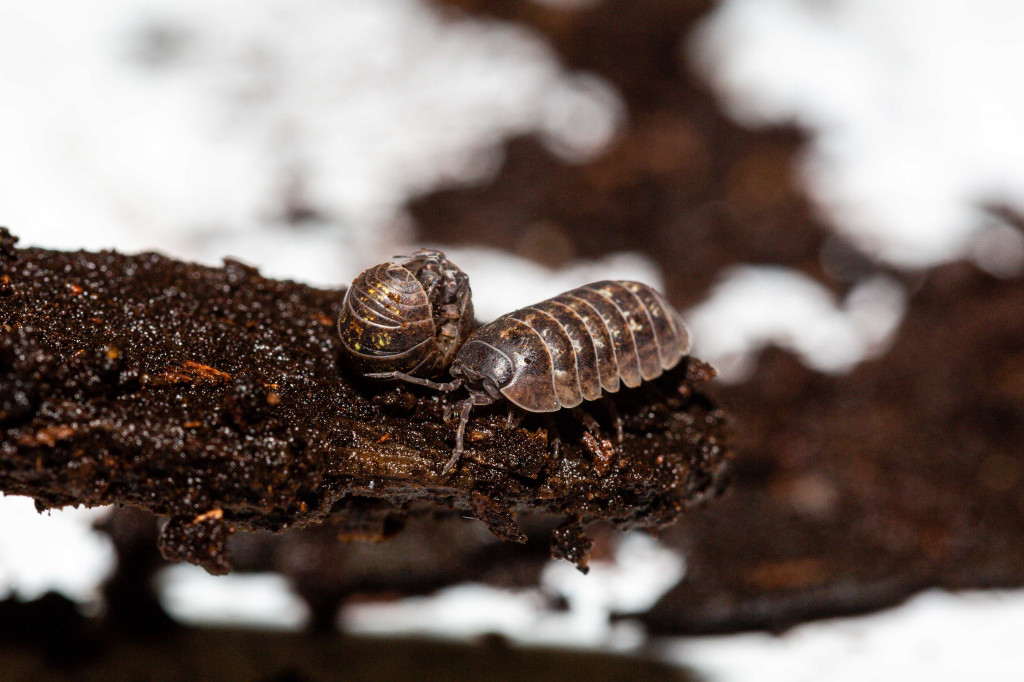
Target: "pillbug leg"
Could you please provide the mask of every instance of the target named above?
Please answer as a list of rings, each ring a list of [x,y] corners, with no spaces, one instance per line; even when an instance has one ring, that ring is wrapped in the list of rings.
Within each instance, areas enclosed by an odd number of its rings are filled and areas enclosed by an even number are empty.
[[[595,460],[594,465],[595,470],[598,476],[603,476],[607,471],[610,466],[615,453],[610,441],[606,439],[599,439],[589,431],[585,431],[582,438],[587,450],[591,453]]]
[[[623,427],[623,420],[613,400],[611,400],[608,396],[604,396],[602,403],[615,424],[617,443],[622,444],[624,436]]]
[[[558,432],[557,422],[550,413],[544,413],[543,418],[549,442],[552,446],[553,453],[552,454],[554,459],[559,459],[561,442]]]
[[[599,476],[603,475],[608,469],[615,454],[614,448],[609,440],[601,437],[600,427],[594,417],[584,410],[577,408],[573,408],[572,413],[584,426],[586,430],[583,435],[583,441],[587,449],[595,459],[595,469]]]
[[[505,426],[506,430],[511,430],[511,429],[519,426],[523,418],[522,411],[516,409],[512,404],[508,404],[508,409]]]
[[[599,435],[601,430],[599,424],[593,416],[581,408],[572,408],[571,411],[574,417],[590,432],[595,435]]]
[[[459,460],[464,450],[464,437],[465,429],[468,423],[470,413],[474,403],[472,395],[462,403],[460,410],[460,418],[456,434],[456,444],[452,456],[443,469],[441,473],[442,476],[447,476]]]
[[[461,379],[455,379],[454,381],[445,383],[437,382],[396,371],[391,372],[369,373],[362,374],[364,377],[382,380],[395,379],[426,387],[443,392],[450,392],[457,389],[461,386]]]

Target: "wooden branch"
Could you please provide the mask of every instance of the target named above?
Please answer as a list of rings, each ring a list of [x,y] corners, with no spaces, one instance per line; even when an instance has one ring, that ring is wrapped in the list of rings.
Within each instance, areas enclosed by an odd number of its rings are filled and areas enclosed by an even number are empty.
[[[450,478],[439,473],[451,453],[454,428],[442,420],[447,397],[425,390],[364,382],[347,375],[340,365],[334,321],[343,293],[263,278],[252,268],[228,259],[220,269],[182,263],[157,254],[71,253],[15,248],[15,239],[0,229],[0,491],[35,497],[39,510],[66,505],[128,504],[171,518],[161,536],[161,549],[167,557],[190,561],[218,573],[231,569],[225,542],[236,528],[272,531],[319,522],[330,514],[355,536],[380,535],[396,518],[421,509],[449,509],[480,518],[501,538],[523,540],[513,514],[526,509],[542,509],[568,517],[553,551],[585,565],[587,540],[578,529],[589,520],[608,519],[620,527],[657,527],[674,521],[684,509],[720,492],[731,455],[725,444],[723,415],[700,390],[714,375],[709,366],[692,358],[654,383],[613,396],[628,430],[610,472],[600,477],[573,421],[561,419],[562,456],[553,459],[546,430],[533,418],[506,429],[504,404],[475,412],[467,431],[467,455]]]

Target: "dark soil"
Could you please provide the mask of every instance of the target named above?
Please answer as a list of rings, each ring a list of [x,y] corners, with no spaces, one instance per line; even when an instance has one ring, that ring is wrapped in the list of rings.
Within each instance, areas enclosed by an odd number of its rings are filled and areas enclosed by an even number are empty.
[[[914,296],[893,347],[879,359],[864,363],[847,376],[829,376],[808,369],[789,353],[773,349],[762,354],[752,378],[735,386],[715,386],[714,393],[734,414],[735,477],[724,498],[661,532],[660,540],[686,555],[686,578],[640,618],[653,633],[704,634],[756,629],[779,631],[804,620],[865,612],[891,606],[926,588],[964,589],[1024,586],[1024,351],[1024,280],[998,280],[965,263],[934,269]],[[245,567],[283,572],[332,620],[338,604],[355,596],[413,594],[468,580],[504,585],[535,585],[547,556],[546,543],[533,541],[520,551],[450,519],[418,520],[390,545],[338,544],[328,534],[290,533],[262,547]],[[538,518],[524,524],[532,539],[546,536],[556,523]],[[595,554],[606,554],[609,539],[599,534]],[[430,547],[434,538],[445,538],[445,552]]]
[[[506,427],[505,405],[475,413],[467,431],[468,451],[452,477],[438,473],[451,455],[454,428],[443,421],[446,397],[429,390],[358,382],[340,369],[335,319],[343,293],[262,278],[255,269],[230,261],[218,269],[184,263],[155,254],[68,253],[16,248],[5,230],[1,232],[3,292],[0,303],[0,491],[34,497],[40,510],[72,504],[130,504],[170,518],[159,539],[165,557],[194,562],[217,574],[230,570],[226,541],[236,529],[279,531],[332,519],[336,533],[364,539],[391,535],[408,514],[447,509],[482,518],[500,537],[524,540],[513,518],[519,511],[540,510],[586,521],[606,518],[622,528],[663,526],[722,488],[730,454],[725,446],[724,417],[701,391],[714,372],[691,358],[657,381],[614,396],[628,430],[611,471],[600,477],[572,419],[561,420],[562,456],[553,458],[546,430],[527,418],[520,427]],[[585,555],[573,554],[584,567]]]
[[[737,474],[731,493],[709,512],[698,511],[662,537],[686,552],[688,576],[642,619],[655,631],[701,633],[754,628],[780,629],[805,619],[871,610],[899,602],[920,589],[936,586],[951,589],[1024,585],[1024,360],[1024,280],[998,280],[962,263],[932,271],[915,297],[893,348],[882,359],[864,363],[847,376],[822,376],[803,367],[791,355],[776,351],[765,354],[752,380],[716,391],[736,416]]]

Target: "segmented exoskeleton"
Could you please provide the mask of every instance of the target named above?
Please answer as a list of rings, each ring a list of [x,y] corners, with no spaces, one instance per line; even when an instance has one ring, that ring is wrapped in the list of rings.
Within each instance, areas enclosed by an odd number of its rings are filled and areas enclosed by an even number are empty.
[[[464,433],[472,406],[488,404],[503,398],[529,412],[553,412],[563,408],[571,408],[619,390],[621,384],[632,388],[655,378],[678,364],[689,351],[689,334],[681,318],[663,296],[650,287],[639,282],[606,280],[589,284],[500,317],[472,333],[457,354],[449,370],[454,381],[442,384],[393,371],[369,375],[378,378],[398,378],[447,392],[465,385],[470,395],[462,402],[454,452],[443,472],[448,473],[463,453]]]
[[[356,278],[346,293],[338,321],[338,328],[344,350],[342,357],[353,370],[364,375],[385,372],[396,372],[419,378],[436,377],[442,375],[475,325],[468,276],[448,260],[441,251],[421,250],[398,262],[386,263],[367,269]]]

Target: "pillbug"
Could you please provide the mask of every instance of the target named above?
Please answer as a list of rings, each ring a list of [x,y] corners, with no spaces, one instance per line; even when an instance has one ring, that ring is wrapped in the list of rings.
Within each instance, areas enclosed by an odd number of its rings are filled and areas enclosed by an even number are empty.
[[[364,375],[383,372],[396,372],[415,377],[437,377],[448,368],[456,353],[475,326],[468,276],[448,260],[442,252],[434,250],[420,250],[398,262],[386,263],[367,269],[356,278],[345,294],[338,320],[338,328],[343,348],[342,357],[353,370]]]
[[[459,350],[449,370],[453,380],[447,384],[425,380],[398,372],[375,373],[375,378],[397,378],[448,392],[464,385],[470,395],[462,402],[454,452],[442,473],[451,471],[463,452],[464,433],[472,406],[492,403],[502,398],[529,412],[545,413],[574,407],[620,389],[621,385],[635,387],[676,366],[689,351],[689,333],[681,318],[663,296],[650,287],[639,282],[606,280],[589,284],[500,317],[473,332]]]

